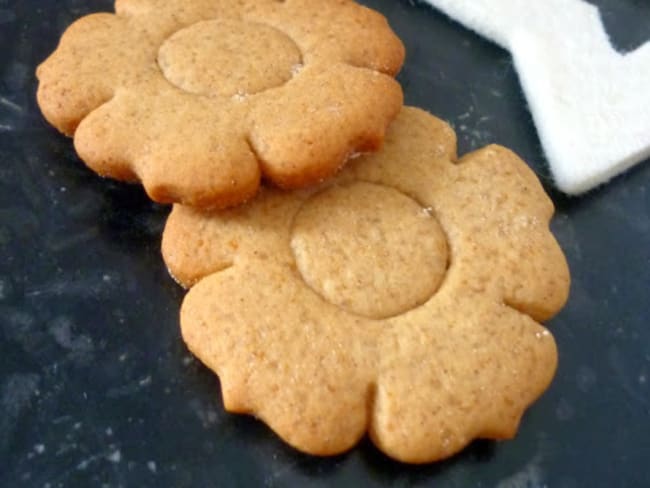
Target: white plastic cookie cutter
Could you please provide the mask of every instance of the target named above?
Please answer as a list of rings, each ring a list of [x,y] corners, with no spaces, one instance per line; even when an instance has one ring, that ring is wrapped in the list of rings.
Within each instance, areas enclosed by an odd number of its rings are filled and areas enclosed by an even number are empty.
[[[510,51],[558,189],[568,194],[581,194],[601,184],[650,156],[650,42],[623,56],[612,47],[597,8],[583,0],[425,0],[459,22]]]

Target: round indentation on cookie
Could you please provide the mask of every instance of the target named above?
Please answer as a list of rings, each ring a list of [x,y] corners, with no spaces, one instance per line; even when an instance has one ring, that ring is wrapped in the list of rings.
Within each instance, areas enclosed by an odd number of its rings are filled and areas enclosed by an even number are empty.
[[[446,237],[440,225],[432,213],[410,197],[393,188],[365,182],[357,182],[343,186],[335,186],[315,195],[306,202],[295,217],[291,238],[291,245],[300,275],[310,287],[328,301],[352,313],[375,319],[385,318],[401,314],[426,302],[439,288],[446,274],[449,260],[449,251]]]
[[[175,33],[162,44],[158,54],[158,63],[164,75],[169,82],[186,92],[208,96],[244,96],[256,93],[282,85],[291,79],[296,69],[303,62],[300,50],[293,40],[284,33],[266,24],[229,20],[209,20],[196,23]]]

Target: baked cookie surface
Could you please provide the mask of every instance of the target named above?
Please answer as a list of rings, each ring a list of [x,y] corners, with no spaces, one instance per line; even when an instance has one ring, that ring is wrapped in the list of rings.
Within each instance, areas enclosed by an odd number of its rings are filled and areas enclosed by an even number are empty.
[[[402,107],[402,91],[394,78],[404,59],[404,47],[380,14],[347,0],[116,0],[116,14],[98,13],[78,19],[63,35],[55,52],[38,69],[38,102],[46,119],[63,133],[73,136],[78,155],[90,168],[102,175],[128,181],[141,181],[150,197],[159,202],[177,202],[200,207],[225,207],[239,204],[255,194],[263,177],[284,188],[306,187],[334,174],[354,153],[378,150],[386,128]]]
[[[390,128],[382,151],[353,160],[336,178],[316,188],[285,193],[265,188],[255,200],[235,209],[210,213],[175,205],[163,235],[163,255],[171,273],[185,286],[192,286],[181,308],[182,335],[193,354],[219,375],[225,407],[229,411],[256,415],[295,448],[317,455],[337,454],[350,448],[367,432],[378,447],[392,458],[416,464],[450,457],[476,438],[506,439],[514,436],[523,413],[548,386],[556,370],[557,354],[554,338],[539,322],[553,317],[567,300],[570,278],[565,258],[548,227],[554,208],[533,172],[512,151],[492,145],[457,160],[455,135],[449,126],[421,110],[405,107]]]

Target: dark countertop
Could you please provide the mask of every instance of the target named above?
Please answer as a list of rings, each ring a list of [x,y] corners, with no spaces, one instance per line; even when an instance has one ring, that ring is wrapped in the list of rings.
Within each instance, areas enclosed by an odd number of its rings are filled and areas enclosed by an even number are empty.
[[[553,228],[574,274],[570,303],[548,326],[556,336],[560,353],[559,371],[550,389],[526,415],[516,440],[502,443],[479,441],[449,461],[421,467],[404,466],[385,458],[367,440],[347,455],[326,459],[307,457],[288,448],[256,420],[223,412],[217,379],[188,354],[179,336],[178,311],[184,292],[168,277],[159,253],[161,232],[168,209],[148,202],[140,188],[99,179],[79,162],[70,142],[44,123],[35,104],[34,67],[51,52],[64,28],[82,14],[112,8],[109,0],[0,0],[0,267],[0,487],[117,487],[298,486],[308,482],[315,486],[430,486],[515,488],[642,487],[650,483],[650,164],[642,164],[603,188],[580,198],[567,198],[552,190],[540,145],[508,54],[428,8],[408,1],[370,0],[363,2],[385,13],[408,48],[408,59],[401,76],[407,103],[424,107],[456,125],[461,153],[494,141],[510,147],[526,159],[546,184],[558,208]],[[650,37],[650,4],[641,0],[597,0],[616,48],[628,52]]]

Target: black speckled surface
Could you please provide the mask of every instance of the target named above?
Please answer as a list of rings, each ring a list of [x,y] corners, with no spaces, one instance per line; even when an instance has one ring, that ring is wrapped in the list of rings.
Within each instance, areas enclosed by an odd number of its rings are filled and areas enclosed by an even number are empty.
[[[177,324],[182,292],[167,275],[159,255],[159,241],[167,209],[149,203],[139,188],[101,180],[89,172],[75,156],[70,142],[45,124],[36,106],[34,68],[54,47],[65,27],[81,14],[112,8],[109,0],[0,0],[0,487],[95,487],[322,486],[417,486],[527,488],[650,487],[650,164],[642,164],[607,186],[581,198],[566,198],[551,189],[543,155],[508,55],[426,7],[398,0],[369,0],[364,2],[386,14],[408,48],[408,60],[401,76],[407,103],[422,106],[449,120],[458,128],[461,153],[494,141],[511,147],[532,165],[551,192],[558,209],[553,228],[568,257],[573,275],[572,297],[566,309],[549,324],[560,347],[560,367],[552,387],[526,415],[517,438],[509,443],[477,442],[449,462],[412,468],[384,458],[367,440],[347,455],[324,460],[296,454],[254,419],[223,413],[217,379],[190,357],[181,342]],[[650,37],[650,4],[643,0],[593,0],[601,7],[607,28],[618,50],[628,52]]]

